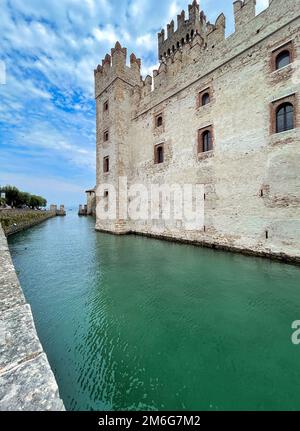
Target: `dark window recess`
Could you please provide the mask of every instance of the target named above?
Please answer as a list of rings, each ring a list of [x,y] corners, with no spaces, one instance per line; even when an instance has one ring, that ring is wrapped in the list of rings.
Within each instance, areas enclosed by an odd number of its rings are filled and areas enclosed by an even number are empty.
[[[290,103],[284,103],[277,108],[276,113],[276,132],[278,133],[290,130],[294,128],[294,108],[292,104]]]
[[[109,103],[110,102],[106,101],[103,106],[104,113],[105,112],[109,110]]]
[[[162,115],[160,115],[156,117],[156,127],[161,127],[163,124],[163,119]]]
[[[266,238],[267,239],[269,239],[269,232],[267,231],[265,232]]]
[[[186,36],[186,40],[188,43],[190,39],[190,35],[188,33]]]
[[[205,95],[204,93],[201,99],[201,105],[204,106],[210,103],[210,97],[209,93],[205,93]]]
[[[105,157],[103,163],[103,169],[104,173],[108,173],[109,171],[109,157]]]
[[[286,66],[291,63],[291,56],[289,51],[288,50],[284,50],[277,55],[276,60],[276,68],[277,70],[282,68]]]
[[[183,46],[185,42],[184,43],[184,38],[182,38],[181,41],[181,45]]]
[[[171,53],[170,49],[169,48],[167,52],[169,56]]]
[[[177,49],[181,48],[180,47],[180,42],[177,42]]]
[[[104,133],[104,140],[106,143],[109,139],[109,132],[107,131],[105,132]]]
[[[264,191],[262,189],[260,192],[260,196],[263,197],[264,197]]]
[[[109,194],[109,192],[108,191],[104,191],[104,198],[108,198]]]
[[[159,164],[164,163],[164,149],[163,145],[160,145],[156,147],[155,152],[155,160],[156,164]]]
[[[212,141],[211,132],[209,131],[204,131],[202,135],[202,142],[203,152],[206,152],[211,151],[212,147]]]

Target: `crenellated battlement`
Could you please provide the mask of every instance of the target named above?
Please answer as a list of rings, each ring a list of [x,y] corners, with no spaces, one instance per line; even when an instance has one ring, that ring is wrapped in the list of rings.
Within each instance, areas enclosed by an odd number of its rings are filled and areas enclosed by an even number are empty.
[[[188,7],[188,19],[186,19],[184,9],[177,17],[177,28],[175,31],[175,24],[173,19],[167,26],[167,37],[165,40],[165,31],[163,28],[158,35],[158,56],[160,61],[169,56],[177,50],[181,48],[185,43],[189,43],[193,38],[195,34],[205,35],[206,31],[206,18],[203,12],[200,13],[200,8],[198,2],[195,0]]]
[[[235,24],[235,32],[226,38],[225,34],[226,26],[226,16],[222,13],[218,16],[214,24],[207,20],[204,12],[200,10],[199,3],[195,0],[189,7],[189,16],[187,21],[183,10],[177,18],[177,28],[175,32],[173,20],[167,27],[167,39],[163,29],[158,35],[158,43],[160,59],[160,65],[158,69],[153,71],[153,80],[149,75],[142,83],[141,99],[140,104],[145,106],[150,103],[150,96],[152,101],[160,98],[162,93],[166,93],[176,85],[184,85],[189,77],[205,75],[211,69],[218,66],[231,57],[243,47],[258,43],[281,17],[281,10],[285,0],[269,0],[269,6],[260,14],[256,17],[256,0],[235,1],[233,5]]]
[[[127,66],[127,49],[121,46],[120,42],[116,42],[115,47],[111,49],[111,54],[107,54],[103,60],[101,66],[100,63],[94,71],[95,81],[95,91],[96,97],[113,81],[118,77],[125,81],[131,86],[140,85],[141,83],[141,60],[137,58],[133,52],[130,56],[130,66]]]
[[[158,34],[158,44],[160,63],[159,68],[153,71],[153,78],[149,75],[143,80],[141,76],[141,61],[132,53],[130,57],[130,66],[126,65],[128,51],[117,42],[111,53],[107,54],[95,71],[96,91],[96,97],[117,77],[121,78],[133,87],[136,104],[140,106],[150,103],[149,96],[153,100],[160,97],[175,85],[184,84],[189,77],[205,75],[211,69],[220,65],[243,47],[256,43],[268,33],[268,29],[281,18],[281,10],[285,0],[269,0],[269,7],[256,17],[256,0],[238,0],[233,3],[235,26],[235,32],[226,38],[225,34],[226,26],[226,19],[223,13],[219,15],[214,23],[207,21],[205,13],[200,10],[199,2],[195,0],[188,7],[188,20],[184,9],[177,17],[177,30],[173,19],[167,26],[167,35],[165,39],[165,29]]]

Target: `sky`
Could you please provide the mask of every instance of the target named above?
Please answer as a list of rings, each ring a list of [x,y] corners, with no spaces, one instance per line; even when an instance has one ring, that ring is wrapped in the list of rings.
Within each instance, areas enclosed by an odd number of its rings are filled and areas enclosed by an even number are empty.
[[[152,73],[157,64],[157,33],[173,18],[176,22],[176,16],[183,9],[187,10],[188,0],[0,0],[0,185],[12,184],[24,191],[44,196],[51,203],[75,206],[85,202],[85,190],[95,186],[95,112],[93,71],[118,40],[128,49],[128,58],[132,51],[142,59],[142,77]],[[210,22],[214,23],[218,15],[223,11],[227,18],[226,30],[227,36],[234,31],[232,0],[201,0],[200,5]],[[268,5],[268,0],[257,0],[257,14]]]

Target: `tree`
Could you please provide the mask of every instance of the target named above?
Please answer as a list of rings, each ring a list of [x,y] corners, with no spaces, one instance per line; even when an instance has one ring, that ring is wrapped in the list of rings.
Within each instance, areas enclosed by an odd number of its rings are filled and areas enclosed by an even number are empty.
[[[17,206],[24,206],[24,205],[29,207],[30,206],[30,202],[31,196],[29,193],[25,192],[20,192],[19,195],[18,200],[19,202]]]
[[[8,186],[0,187],[0,193],[5,193],[5,199],[1,199],[0,204],[6,204],[18,208],[25,206],[30,207],[33,209],[42,207],[46,207],[47,203],[47,200],[40,196],[32,195],[29,193],[21,191],[15,187],[10,185],[6,185]]]
[[[7,204],[13,207],[18,203],[19,194],[20,192],[16,187],[8,185],[9,186],[2,187],[1,192],[4,192],[6,196],[5,199]]]
[[[29,205],[32,209],[36,209],[42,207],[46,207],[47,203],[47,202],[43,197],[34,195],[31,195]]]

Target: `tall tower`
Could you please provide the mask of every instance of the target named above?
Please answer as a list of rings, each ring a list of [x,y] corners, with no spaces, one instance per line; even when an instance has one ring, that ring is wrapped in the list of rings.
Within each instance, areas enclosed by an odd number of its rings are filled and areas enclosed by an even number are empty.
[[[127,222],[122,210],[122,199],[127,199],[126,193],[119,193],[120,177],[128,177],[129,151],[125,144],[126,138],[130,125],[133,107],[132,100],[135,87],[141,85],[141,78],[140,74],[141,62],[133,53],[130,57],[130,67],[126,65],[127,50],[117,42],[115,46],[111,51],[111,55],[107,55],[95,71],[95,87],[96,109],[96,138],[97,142],[96,151],[97,160],[96,169],[97,183],[96,192],[97,214],[96,229],[112,232],[118,234],[124,234],[128,232]],[[115,218],[107,219],[103,218],[99,208],[110,205],[114,200],[116,204]]]

